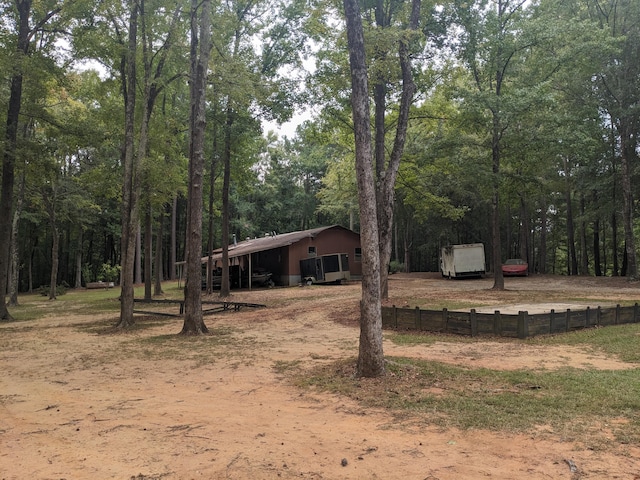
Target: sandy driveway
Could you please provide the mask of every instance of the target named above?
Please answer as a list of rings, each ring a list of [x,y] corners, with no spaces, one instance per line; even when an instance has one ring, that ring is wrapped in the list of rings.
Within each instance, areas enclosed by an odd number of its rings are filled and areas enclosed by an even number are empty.
[[[338,287],[318,287],[237,293],[233,300],[271,304],[269,308],[209,317],[206,323],[217,335],[203,339],[183,339],[172,336],[181,328],[181,319],[157,321],[150,328],[123,335],[101,333],[115,318],[76,316],[0,325],[0,479],[271,479],[284,478],[339,479],[640,479],[639,445],[620,445],[615,450],[600,451],[544,426],[526,435],[409,427],[393,424],[390,414],[363,408],[348,399],[296,389],[280,379],[277,364],[298,362],[300,368],[357,354],[358,330],[352,319],[358,300],[359,285]],[[463,344],[439,343],[429,347],[399,347],[385,342],[386,353],[493,367],[498,356],[511,355],[517,368],[551,368],[562,365],[609,369],[637,367],[575,348],[561,350],[499,342],[483,341]],[[293,296],[305,297],[304,305],[289,299]],[[416,293],[425,287],[420,281]]]

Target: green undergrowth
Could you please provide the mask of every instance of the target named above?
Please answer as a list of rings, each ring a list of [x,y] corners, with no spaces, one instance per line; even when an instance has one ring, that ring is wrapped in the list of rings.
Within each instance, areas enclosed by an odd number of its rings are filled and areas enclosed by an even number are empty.
[[[301,373],[291,368],[288,377],[299,387],[343,395],[360,402],[364,407],[385,409],[393,413],[397,421],[433,424],[448,428],[501,430],[515,432],[543,431],[564,438],[587,443],[590,448],[599,448],[612,441],[619,443],[635,443],[640,441],[640,369],[616,371],[601,371],[567,368],[556,371],[535,372],[527,370],[501,371],[465,368],[436,362],[388,356],[386,376],[375,379],[356,378],[354,374],[355,359],[342,360]]]
[[[549,435],[580,443],[586,448],[595,450],[640,442],[640,365],[624,370],[568,369],[534,371],[526,369],[510,371],[470,368],[411,358],[387,357],[387,371],[384,377],[376,379],[355,378],[355,359],[342,360],[301,373],[298,368],[274,367],[301,388],[343,395],[359,402],[366,408],[379,408],[389,411],[397,422],[439,425],[446,428],[498,430],[539,435]],[[400,346],[428,346],[438,342],[462,343],[504,342],[528,345],[578,347],[632,364],[640,362],[640,351],[637,347],[640,336],[640,323],[594,328],[524,340],[489,337],[474,338],[416,332],[386,332],[384,338]]]
[[[458,335],[429,333],[421,331],[409,331],[405,332],[399,331],[397,332],[385,332],[385,338],[398,345],[404,346],[421,345],[426,346],[435,344],[437,342],[464,343],[472,343],[477,342],[477,339],[471,337]]]
[[[129,327],[121,330],[116,328],[119,318],[119,311],[113,315],[104,318],[100,318],[93,321],[78,323],[73,326],[78,330],[91,334],[103,335],[120,334],[126,335],[140,333],[140,332],[171,323],[175,325],[176,332],[179,332],[182,326],[182,318],[156,315],[134,315],[135,323]]]
[[[58,317],[63,318],[69,314],[80,315],[87,315],[120,314],[120,287],[106,289],[71,289],[53,301],[36,293],[32,294],[24,294],[19,296],[19,305],[7,308],[15,321],[27,321],[50,317]],[[161,297],[154,296],[154,298],[173,299],[180,299],[184,296],[183,289],[178,287],[174,282],[164,282],[163,287],[163,293]],[[144,286],[139,286],[134,289],[134,298],[144,298]]]
[[[254,337],[239,336],[236,329],[229,327],[209,328],[209,333],[204,335],[188,336],[176,334],[156,335],[155,336],[132,339],[124,348],[135,351],[134,355],[145,360],[160,361],[172,360],[177,361],[194,361],[196,367],[210,365],[221,359],[231,360],[250,365],[255,357],[251,354],[261,340]]]
[[[626,324],[611,326],[590,328],[552,336],[536,337],[528,341],[533,344],[554,345],[565,345],[585,347],[602,352],[610,356],[614,356],[623,361],[633,363],[640,363],[640,350],[638,347],[640,340],[640,324]]]
[[[632,363],[640,363],[640,350],[638,346],[640,339],[640,324],[626,324],[610,326],[589,328],[565,333],[535,337],[525,340],[508,339],[501,337],[478,337],[474,338],[462,336],[434,334],[422,332],[398,332],[386,333],[385,338],[399,345],[430,345],[436,342],[469,343],[486,341],[517,342],[527,345],[556,345],[578,346],[614,357],[622,361]]]

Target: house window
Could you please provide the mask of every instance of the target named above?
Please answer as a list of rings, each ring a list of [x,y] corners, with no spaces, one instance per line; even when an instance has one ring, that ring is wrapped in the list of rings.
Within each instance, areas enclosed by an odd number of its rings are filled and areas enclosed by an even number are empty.
[[[357,262],[361,262],[362,260],[362,251],[361,247],[356,247],[355,250],[354,261]]]
[[[308,256],[311,257],[315,257],[316,255],[316,247],[314,246],[309,246],[308,249]]]

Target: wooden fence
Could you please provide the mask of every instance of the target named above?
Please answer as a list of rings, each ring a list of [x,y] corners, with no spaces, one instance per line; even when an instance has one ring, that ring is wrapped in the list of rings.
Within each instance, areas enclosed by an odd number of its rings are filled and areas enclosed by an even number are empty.
[[[539,335],[559,333],[592,327],[633,323],[640,323],[640,308],[637,302],[634,306],[620,307],[622,306],[589,308],[582,310],[551,311],[546,313],[530,314],[524,310],[516,314],[505,314],[498,311],[491,313],[478,313],[474,308],[469,312],[450,311],[446,309],[440,311],[391,307],[382,307],[382,318],[383,328],[392,329],[429,331],[465,335],[474,337],[480,335],[490,335],[520,338],[522,339]]]

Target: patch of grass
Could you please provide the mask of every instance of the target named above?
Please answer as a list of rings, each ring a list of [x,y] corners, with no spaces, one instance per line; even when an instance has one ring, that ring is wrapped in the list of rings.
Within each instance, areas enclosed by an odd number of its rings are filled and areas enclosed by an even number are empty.
[[[75,307],[75,311],[80,314],[90,315],[91,314],[116,313],[120,313],[120,302],[118,297],[105,297],[103,298],[98,298],[93,300],[87,299],[83,299],[83,301],[77,303],[71,308]]]
[[[108,290],[69,290],[64,296],[52,301],[37,294],[23,295],[19,296],[19,305],[15,307],[9,307],[9,311],[16,321],[23,321],[36,320],[47,317],[58,316],[63,318],[70,313],[77,314],[98,314],[118,312],[120,308],[119,297],[119,289],[112,289]]]
[[[614,355],[625,362],[640,363],[640,349],[638,349],[638,344],[640,340],[640,324],[626,324],[620,325],[585,329],[557,335],[544,337],[535,337],[529,341],[534,344],[559,345],[585,346],[591,348],[604,352],[609,355]]]
[[[22,303],[17,306],[13,307],[8,307],[9,312],[16,322],[21,322],[39,319],[44,317],[46,312],[45,313],[41,307],[40,309],[37,305],[30,303]]]
[[[234,332],[233,328],[227,327],[221,327],[217,328],[210,328],[208,334],[202,335],[189,335],[169,334],[146,337],[140,340],[140,344],[162,347],[171,346],[175,344],[182,346],[188,346],[195,350],[212,345],[228,345]]]
[[[65,296],[65,300],[69,299],[71,303],[69,305],[76,308],[77,313],[84,314],[120,312],[120,288],[106,290],[101,289],[91,290],[82,290],[72,291],[69,297]],[[182,288],[178,288],[174,282],[165,282],[163,285],[163,294],[161,298],[174,300],[183,298],[184,292]],[[134,289],[134,298],[139,299],[144,297],[144,286],[139,286]],[[175,306],[176,311],[178,306]]]
[[[479,339],[457,335],[448,335],[431,333],[420,331],[411,331],[405,332],[400,331],[396,332],[385,332],[385,338],[398,345],[406,346],[419,345],[429,346],[439,342],[464,343],[472,343],[477,341]]]
[[[640,363],[640,351],[637,347],[640,340],[640,323],[589,328],[551,335],[532,337],[526,340],[526,344],[541,345],[561,345],[578,346],[598,351],[630,363]],[[473,338],[464,336],[450,335],[416,331],[397,332],[385,331],[385,338],[399,345],[431,345],[436,342],[469,343],[486,340],[488,337],[479,337]],[[511,341],[504,338],[493,338],[492,341]]]
[[[274,362],[273,369],[277,374],[281,374],[299,371],[301,362],[300,360],[290,361],[285,361],[279,360]]]
[[[440,311],[444,309],[453,310],[468,310],[478,307],[479,303],[478,301],[471,301],[454,299],[440,298],[408,298],[395,298],[394,301],[395,306],[399,308],[413,308],[418,307],[424,310],[433,310]]]
[[[92,334],[109,334],[114,332],[114,326],[118,320],[115,316],[108,318],[103,318],[87,322],[78,323],[72,326],[75,330]]]
[[[209,328],[209,334],[205,335],[185,336],[177,334],[158,335],[133,339],[122,347],[127,349],[131,356],[153,361],[190,361],[195,362],[195,367],[205,366],[214,363],[219,358],[238,358],[246,364],[252,364],[254,356],[254,349],[259,342],[256,338],[246,337],[241,338],[235,335],[236,331],[228,326],[219,328]]]
[[[613,300],[610,298],[604,298],[597,296],[591,297],[575,296],[568,296],[564,298],[567,303],[584,304],[604,306],[618,305],[623,306],[632,306],[638,301],[634,300],[624,299],[619,299]]]
[[[607,429],[619,442],[634,443],[640,440],[640,369],[620,371],[594,371],[569,368],[553,372],[511,371],[496,371],[485,369],[470,369],[434,362],[403,358],[388,358],[387,373],[382,379],[360,379],[355,377],[355,360],[351,359],[313,368],[310,372],[292,375],[293,382],[301,388],[313,388],[347,396],[360,402],[365,406],[388,409],[401,420],[425,423],[433,423],[447,427],[499,430],[518,432],[530,431],[539,426],[547,426],[552,433],[582,439],[594,445],[606,443],[603,430],[597,426],[608,425]],[[614,426],[610,419],[617,419]]]
[[[116,315],[111,317],[96,320],[89,322],[85,322],[79,323],[74,326],[78,331],[83,331],[92,334],[104,335],[115,334],[132,334],[151,329],[159,325],[163,325],[172,322],[182,322],[181,318],[161,316],[159,315],[134,315],[135,324],[125,330],[119,330],[114,327],[118,323],[119,317]],[[180,331],[178,325],[176,331]]]
[[[109,289],[69,289],[64,296],[52,301],[37,294],[23,294],[19,296],[19,306],[8,308],[15,321],[23,321],[36,320],[47,317],[56,316],[63,317],[70,313],[82,315],[95,315],[109,313],[120,313],[120,289],[117,287]],[[174,281],[163,282],[163,299],[181,299],[184,294],[183,289],[178,287]],[[144,286],[135,287],[134,294],[135,298],[144,298]]]

